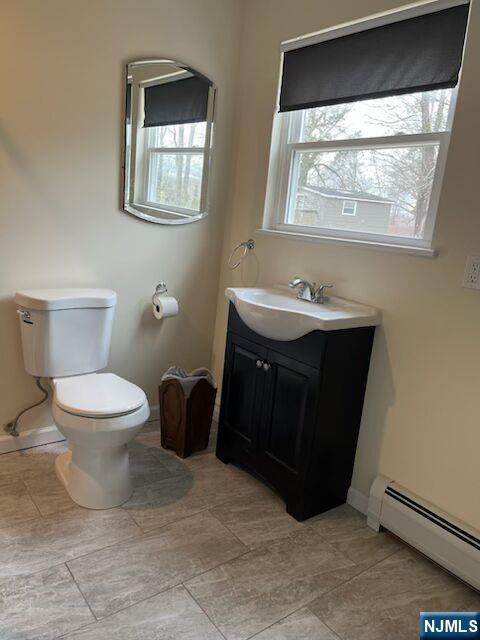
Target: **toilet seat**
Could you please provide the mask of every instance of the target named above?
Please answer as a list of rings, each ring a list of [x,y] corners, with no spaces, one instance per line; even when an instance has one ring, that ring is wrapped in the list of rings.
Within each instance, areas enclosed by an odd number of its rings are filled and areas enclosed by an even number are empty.
[[[110,418],[129,414],[135,412],[148,401],[143,390],[137,386],[112,373],[92,374],[54,379],[54,403],[64,412],[77,416],[89,418]]]

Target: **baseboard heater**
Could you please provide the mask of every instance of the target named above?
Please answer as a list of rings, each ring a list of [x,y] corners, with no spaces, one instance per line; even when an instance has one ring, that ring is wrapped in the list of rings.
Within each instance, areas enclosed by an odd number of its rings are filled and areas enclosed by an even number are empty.
[[[475,588],[480,590],[480,532],[474,530],[407,490],[390,479],[383,476],[378,476],[371,487],[368,507],[367,522],[370,527],[378,532],[382,526]]]

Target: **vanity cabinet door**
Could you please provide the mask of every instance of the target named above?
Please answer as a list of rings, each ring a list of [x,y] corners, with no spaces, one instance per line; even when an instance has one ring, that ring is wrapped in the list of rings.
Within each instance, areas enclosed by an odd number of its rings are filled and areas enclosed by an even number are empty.
[[[259,431],[259,456],[260,472],[286,499],[288,511],[294,515],[301,510],[301,496],[303,481],[308,463],[316,420],[320,373],[317,369],[276,352],[269,350],[267,356],[267,366],[262,419]]]
[[[237,460],[251,466],[257,447],[258,426],[260,418],[266,373],[263,366],[267,353],[267,349],[232,333],[228,333],[225,367],[221,406],[220,425],[217,447],[217,456],[225,461],[229,460],[229,451],[234,448]]]

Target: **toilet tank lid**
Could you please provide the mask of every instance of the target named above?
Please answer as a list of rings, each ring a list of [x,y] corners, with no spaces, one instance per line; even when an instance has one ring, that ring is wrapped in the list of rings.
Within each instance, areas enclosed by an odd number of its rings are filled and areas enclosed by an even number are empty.
[[[116,294],[113,290],[93,288],[64,288],[60,289],[34,289],[18,291],[15,295],[15,301],[18,305],[28,309],[41,310],[54,310],[80,308],[99,308],[112,307],[116,305]]]

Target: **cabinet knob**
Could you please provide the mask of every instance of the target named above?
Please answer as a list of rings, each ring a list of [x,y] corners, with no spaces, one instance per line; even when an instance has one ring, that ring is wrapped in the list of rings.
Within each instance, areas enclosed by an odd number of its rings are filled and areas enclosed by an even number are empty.
[[[260,369],[264,364],[261,360],[257,359],[256,363],[256,367]]]
[[[265,362],[264,364],[263,362],[263,368],[265,371],[269,371],[271,369],[271,365],[270,364]]]

